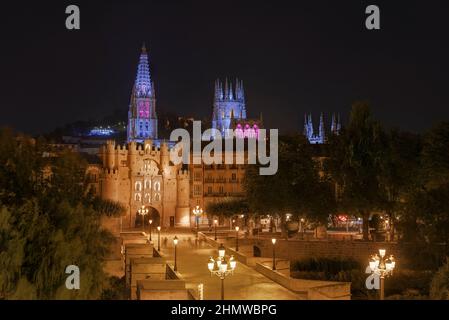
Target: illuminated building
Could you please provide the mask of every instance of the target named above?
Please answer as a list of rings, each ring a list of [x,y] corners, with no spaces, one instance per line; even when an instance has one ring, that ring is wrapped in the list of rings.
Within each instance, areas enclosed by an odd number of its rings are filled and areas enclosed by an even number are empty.
[[[321,112],[318,133],[314,131],[313,123],[311,114],[305,115],[304,128],[304,134],[308,140],[312,144],[324,144],[327,140],[324,121],[324,116]],[[341,128],[340,117],[333,114],[331,124],[331,134],[338,134]]]
[[[222,137],[228,137],[226,130],[229,129],[234,129],[237,137],[242,138],[258,138],[261,125],[262,119],[247,119],[243,82],[236,79],[234,91],[232,82],[228,82],[226,78],[223,89],[223,84],[218,78],[215,83],[215,89],[212,119],[212,128],[220,131]]]
[[[145,45],[143,45],[137,70],[137,73],[131,96],[128,115],[127,140],[129,142],[133,141],[142,143],[146,139],[157,139],[157,130],[156,101],[154,88],[154,84],[151,80],[149,67],[148,56]]]

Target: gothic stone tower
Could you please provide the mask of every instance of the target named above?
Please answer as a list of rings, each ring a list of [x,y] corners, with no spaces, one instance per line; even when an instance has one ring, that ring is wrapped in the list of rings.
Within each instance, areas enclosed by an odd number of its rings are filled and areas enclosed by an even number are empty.
[[[151,80],[149,66],[148,57],[145,46],[143,45],[137,70],[136,79],[132,91],[129,108],[128,116],[127,139],[128,142],[134,141],[142,143],[146,139],[157,139],[157,130],[156,101],[155,97],[154,84]]]
[[[304,125],[304,134],[311,144],[323,144],[327,141],[326,130],[325,131],[324,116],[322,112],[320,116],[319,128],[318,133],[315,133],[313,125],[312,116],[309,112],[309,115],[305,114]],[[339,134],[340,130],[341,130],[340,115],[336,116],[335,114],[332,114],[331,128],[330,129],[331,134]]]
[[[235,94],[232,87],[232,82],[225,81],[225,86],[223,91],[223,85],[221,81],[217,79],[215,83],[215,90],[212,121],[212,128],[219,130],[223,137],[225,137],[225,129],[232,129],[232,122],[235,120],[246,120],[246,113],[244,91],[243,86],[243,82],[236,79],[235,90]]]

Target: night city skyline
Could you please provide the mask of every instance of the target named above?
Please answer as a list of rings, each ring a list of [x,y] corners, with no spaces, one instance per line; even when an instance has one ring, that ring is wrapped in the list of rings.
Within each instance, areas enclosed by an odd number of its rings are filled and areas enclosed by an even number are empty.
[[[383,309],[391,305],[403,319],[403,310],[431,310],[431,320],[443,315],[421,304],[427,300],[449,300],[449,50],[448,1],[369,1],[365,0],[269,1],[237,1],[67,0],[2,3],[0,78],[0,303],[3,308],[8,300],[39,300],[46,313],[62,317],[87,310],[76,301],[120,301],[98,307],[101,317],[110,320],[106,312],[128,319],[141,307],[144,317],[163,319],[226,319],[251,316],[274,319],[296,318],[308,313],[317,318],[354,317],[396,317]],[[23,307],[14,301],[9,312],[15,316],[27,308],[35,314],[38,304]],[[73,305],[59,304],[61,300],[70,300]],[[60,314],[54,308],[56,303],[63,308]]]
[[[242,3],[230,1],[222,4],[205,2],[188,3],[136,1],[129,4],[98,2],[94,4],[80,1],[81,28],[78,32],[65,29],[64,3],[27,4],[26,9],[9,3],[8,9],[15,14],[2,19],[3,58],[2,69],[3,105],[0,112],[0,124],[31,134],[44,133],[75,120],[97,119],[112,114],[116,108],[126,113],[142,43],[148,47],[151,76],[155,84],[158,112],[166,112],[203,119],[211,116],[215,79],[242,79],[245,87],[246,102],[249,116],[258,117],[262,112],[266,128],[279,128],[283,132],[302,132],[304,113],[312,113],[316,126],[320,113],[341,113],[343,125],[347,120],[351,105],[355,100],[369,100],[376,118],[386,125],[417,132],[428,130],[438,120],[449,119],[447,88],[449,77],[448,44],[445,40],[445,4],[441,1],[424,6],[422,1],[402,3],[378,3],[382,13],[381,30],[369,31],[364,27],[366,1],[333,2],[325,1],[303,4],[286,3],[277,6],[251,1]]]

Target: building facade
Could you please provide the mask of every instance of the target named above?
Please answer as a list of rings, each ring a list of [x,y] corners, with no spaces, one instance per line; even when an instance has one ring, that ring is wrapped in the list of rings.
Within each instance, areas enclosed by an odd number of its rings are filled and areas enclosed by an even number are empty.
[[[155,145],[151,139],[146,139],[142,145],[134,141],[128,142],[127,146],[117,146],[114,141],[108,141],[106,145],[101,148],[100,155],[102,160],[101,193],[102,198],[119,202],[126,208],[126,215],[122,220],[122,228],[132,228],[141,224],[142,219],[139,215],[139,211],[143,206],[149,212],[145,219],[145,225],[150,218],[154,221],[154,225],[171,226],[190,226],[190,198],[189,172],[181,165],[174,165],[170,160],[170,148],[167,142],[161,142],[159,146]]]

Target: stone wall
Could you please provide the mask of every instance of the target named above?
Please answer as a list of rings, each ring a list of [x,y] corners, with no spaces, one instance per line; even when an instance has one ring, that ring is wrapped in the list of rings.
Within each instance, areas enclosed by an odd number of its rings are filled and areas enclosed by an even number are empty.
[[[350,258],[364,265],[368,265],[369,257],[373,254],[378,252],[378,249],[383,248],[387,250],[387,255],[391,254],[395,256],[397,260],[403,262],[400,249],[397,243],[389,242],[374,242],[352,241],[324,240],[284,240],[278,239],[276,243],[276,257],[292,261],[316,257],[335,258]],[[271,240],[265,239],[254,239],[252,244],[260,249],[262,257],[272,257],[273,247]]]
[[[185,282],[181,280],[138,280],[137,283],[137,300],[191,300],[192,296],[186,288],[185,286]]]
[[[347,282],[342,282],[322,281],[314,280],[294,279],[283,273],[272,269],[269,267],[261,263],[257,263],[255,269],[255,270],[288,289],[298,294],[301,298],[309,300],[350,300],[351,295],[350,292],[350,287],[351,283]]]

